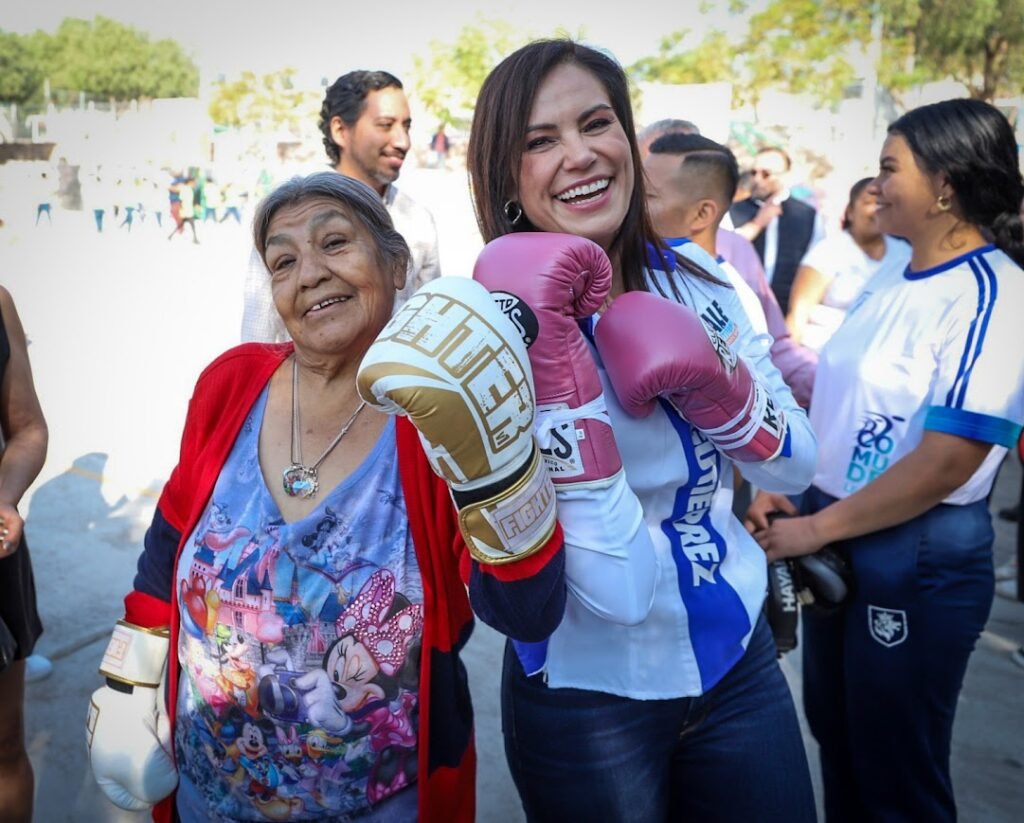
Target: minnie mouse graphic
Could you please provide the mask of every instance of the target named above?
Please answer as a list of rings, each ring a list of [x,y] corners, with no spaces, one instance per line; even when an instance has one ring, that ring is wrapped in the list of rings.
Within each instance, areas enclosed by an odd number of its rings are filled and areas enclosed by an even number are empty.
[[[339,637],[325,652],[322,668],[309,672],[294,682],[302,692],[310,722],[332,732],[349,738],[366,737],[376,758],[370,774],[367,795],[371,803],[376,803],[408,785],[415,776],[416,719],[419,660],[419,640],[423,625],[423,606],[409,602],[404,595],[395,592],[395,579],[390,571],[378,568],[335,622]]]

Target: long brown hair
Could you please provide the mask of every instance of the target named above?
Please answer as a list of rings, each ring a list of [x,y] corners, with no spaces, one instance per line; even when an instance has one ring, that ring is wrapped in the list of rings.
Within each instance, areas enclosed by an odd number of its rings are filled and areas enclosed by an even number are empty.
[[[636,138],[626,75],[617,62],[602,52],[567,39],[546,39],[532,42],[512,53],[494,68],[483,83],[477,99],[468,145],[467,164],[478,226],[485,242],[516,231],[536,231],[525,214],[513,225],[503,207],[516,190],[524,143],[523,130],[527,122],[539,87],[554,68],[567,63],[574,63],[592,73],[607,91],[614,112],[624,130],[629,143],[635,181],[626,215],[608,251],[610,259],[618,261],[626,291],[649,290],[644,270],[648,260],[648,242],[658,248],[660,258],[668,249],[655,233],[647,211],[643,170]],[[675,255],[680,267],[699,278],[721,282],[691,260]]]

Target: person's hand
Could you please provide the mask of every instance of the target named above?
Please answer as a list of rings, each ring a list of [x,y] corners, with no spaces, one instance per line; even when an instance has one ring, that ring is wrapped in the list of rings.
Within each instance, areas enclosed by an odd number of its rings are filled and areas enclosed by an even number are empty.
[[[502,236],[487,244],[474,265],[473,278],[486,287],[506,315],[524,331],[535,384],[538,412],[534,430],[544,451],[544,461],[558,490],[606,484],[623,466],[607,414],[597,366],[578,321],[593,315],[603,304],[611,289],[612,267],[604,251],[598,245],[582,237],[549,232],[521,232]]]
[[[770,515],[779,513],[789,516],[794,516],[798,514],[796,507],[785,495],[759,490],[751,502],[744,517],[743,525],[749,533],[754,534],[767,529],[770,524]]]
[[[449,486],[459,517],[459,526],[471,556],[483,565],[524,559],[544,547],[557,529],[556,494],[534,438],[535,391],[527,347],[514,323],[505,316],[483,284],[460,276],[446,276],[423,284],[392,318],[367,351],[359,367],[357,386],[362,399],[384,413],[406,416],[418,431],[431,467]]]
[[[814,515],[795,517],[775,517],[766,529],[755,531],[753,536],[765,551],[769,562],[789,557],[798,557],[818,552],[828,541],[819,536],[816,519]]]
[[[9,504],[0,502],[0,559],[11,555],[18,549],[22,537],[24,522],[22,518],[15,508]]]
[[[177,785],[178,777],[172,751],[171,732],[164,691],[167,654],[169,647],[169,629],[141,627],[122,620],[116,626],[100,666],[106,684],[92,693],[85,728],[90,765],[97,784],[110,801],[122,809],[137,811],[149,808],[170,795]]]
[[[722,453],[737,462],[755,463],[773,459],[783,450],[787,434],[787,417],[761,380],[704,319],[687,306],[652,293],[633,290],[615,298],[593,333],[609,381],[623,409],[633,417],[646,417],[655,411],[659,398],[665,397],[685,420],[701,432]]]
[[[752,220],[757,225],[762,228],[766,227],[774,220],[782,214],[782,206],[772,201],[767,201],[762,204]]]

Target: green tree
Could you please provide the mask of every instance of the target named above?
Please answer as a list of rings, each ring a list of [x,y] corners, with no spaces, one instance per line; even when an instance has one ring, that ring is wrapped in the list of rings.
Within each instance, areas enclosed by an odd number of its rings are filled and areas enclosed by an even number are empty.
[[[33,46],[44,67],[54,93],[64,92],[71,94],[82,92],[94,97],[121,100],[160,97],[195,96],[198,92],[199,72],[193,61],[174,40],[149,41],[148,36],[129,26],[102,16],[97,16],[91,21],[72,18],[65,18],[52,36],[38,31],[33,37]]]
[[[508,54],[538,36],[518,29],[509,23],[501,20],[488,20],[477,15],[476,22],[463,27],[450,44],[436,40],[430,42],[428,56],[414,55],[414,78],[413,87],[416,99],[439,121],[462,128],[468,127],[479,90],[490,71]],[[547,36],[584,40],[585,33],[582,28],[574,32],[556,29]]]
[[[743,55],[741,95],[748,102],[756,104],[765,89],[773,88],[792,93],[809,94],[823,104],[832,104],[841,99],[843,90],[857,76],[850,59],[850,46],[868,40],[870,20],[860,12],[856,0],[774,0],[765,9],[750,16],[747,32],[738,50]]]
[[[694,48],[683,48],[691,29],[683,29],[663,37],[656,56],[641,58],[628,67],[627,71],[634,82],[644,81],[682,84],[735,81],[734,67],[735,48],[723,31],[715,29],[710,30]]]
[[[321,100],[319,92],[294,88],[293,80],[297,70],[289,67],[277,72],[261,75],[248,71],[243,72],[239,78],[216,83],[209,108],[210,117],[219,125],[232,127],[253,126],[269,131],[281,129],[295,130],[315,119],[319,111]]]
[[[682,29],[661,38],[657,55],[639,59],[625,69],[632,85],[630,91],[634,109],[639,109],[641,96],[637,83],[648,82],[675,84],[705,83],[727,81],[733,83],[733,96],[735,101],[739,102],[737,78],[734,66],[737,61],[735,48],[724,32],[712,28],[695,47],[683,47],[692,30]]]
[[[999,96],[1021,94],[1024,89],[1024,0],[973,0],[967,3],[956,0],[919,0],[920,12],[915,29],[916,58],[936,77],[949,76],[965,85],[973,97],[988,100]]]
[[[874,50],[878,83],[895,95],[920,83],[951,78],[964,84],[973,96],[990,100],[997,96],[1020,94],[1024,89],[1024,0],[877,0],[865,3],[854,0],[772,0],[767,7],[752,16],[741,50],[747,87],[754,101],[766,87],[814,94],[823,102],[837,102],[844,86],[858,74],[853,66]],[[737,10],[744,11],[749,3],[737,2]]]
[[[21,35],[0,30],[0,101],[22,105],[40,95],[43,78],[43,71],[32,49]]]
[[[478,16],[475,24],[466,24],[450,44],[435,40],[430,41],[428,56],[414,55],[414,90],[416,98],[438,121],[464,128],[468,126],[478,92],[488,73],[506,55],[527,41],[529,37],[519,32],[510,24],[503,21],[485,20]]]

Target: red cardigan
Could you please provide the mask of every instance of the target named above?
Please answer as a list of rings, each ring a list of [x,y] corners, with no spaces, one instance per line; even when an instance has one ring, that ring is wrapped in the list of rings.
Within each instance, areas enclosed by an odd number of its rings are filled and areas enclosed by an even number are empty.
[[[472,631],[470,600],[480,616],[500,631],[522,640],[541,640],[557,628],[565,603],[564,557],[560,527],[542,550],[518,563],[484,567],[471,560],[461,536],[447,486],[431,470],[413,426],[401,417],[396,427],[399,472],[424,591],[423,653],[421,657],[418,767],[419,817],[420,821],[473,821],[475,810],[475,756],[471,706],[465,672],[458,655]],[[167,703],[173,728],[179,674],[177,647],[180,618],[174,583],[176,562],[186,540],[204,512],[219,475],[249,411],[273,373],[292,351],[292,345],[244,344],[221,355],[201,374],[190,402],[177,465],[164,488],[146,538],[132,592],[125,599],[125,620],[140,626],[170,626]],[[169,823],[173,818],[173,795],[155,806],[153,820]]]

